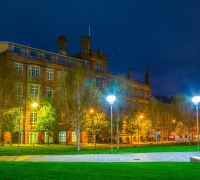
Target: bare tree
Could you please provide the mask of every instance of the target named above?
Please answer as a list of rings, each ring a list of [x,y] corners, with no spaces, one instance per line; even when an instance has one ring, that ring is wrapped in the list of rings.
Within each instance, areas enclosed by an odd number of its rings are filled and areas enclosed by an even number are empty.
[[[79,68],[81,67],[77,67],[72,69],[71,70],[69,78],[69,84],[67,94],[68,92],[67,106],[69,109],[69,113],[72,113],[74,118],[73,118],[75,122],[74,123],[76,127],[76,133],[77,141],[76,145],[77,151],[80,151],[80,139],[81,125],[81,121],[84,117],[84,113],[85,109],[89,109],[89,107],[94,106],[96,105],[99,100],[100,95],[100,91],[96,88],[95,87],[94,83],[90,84],[88,80],[89,80],[90,75],[87,69]]]

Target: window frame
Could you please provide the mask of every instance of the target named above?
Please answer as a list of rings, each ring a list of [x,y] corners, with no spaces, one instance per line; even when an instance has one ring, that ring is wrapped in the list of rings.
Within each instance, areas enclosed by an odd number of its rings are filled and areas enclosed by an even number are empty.
[[[46,80],[54,80],[54,69],[48,68],[46,70]]]
[[[14,62],[14,66],[13,64],[14,68],[14,74],[18,76],[23,76],[23,63],[18,62]]]

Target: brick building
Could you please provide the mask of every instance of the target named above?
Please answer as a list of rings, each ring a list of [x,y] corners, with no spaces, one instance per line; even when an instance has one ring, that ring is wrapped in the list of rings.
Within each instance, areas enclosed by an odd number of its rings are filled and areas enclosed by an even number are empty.
[[[55,53],[10,42],[0,42],[0,103],[1,108],[8,108],[14,106],[20,106],[22,111],[21,134],[21,142],[28,145],[30,142],[39,143],[47,141],[46,133],[42,134],[35,131],[35,128],[37,124],[37,111],[31,105],[34,101],[38,101],[42,102],[46,96],[56,100],[55,106],[59,109],[61,114],[63,106],[62,99],[63,96],[62,91],[66,77],[70,69],[78,65],[83,68],[88,68],[92,77],[96,83],[96,86],[102,90],[104,88],[108,85],[109,80],[115,76],[108,72],[108,58],[100,51],[95,51],[90,49],[90,37],[82,37],[81,42],[81,52],[72,56],[68,55],[67,48],[67,39],[63,36],[58,37],[58,53]],[[148,72],[146,73],[145,83],[139,82],[133,79],[131,69],[129,69],[127,81],[127,85],[130,90],[127,96],[127,101],[138,104],[145,105],[149,103],[150,93],[150,84]],[[76,133],[72,132],[60,131],[58,137],[60,143],[65,142],[72,143],[76,141]],[[10,133],[5,133],[5,142],[9,142],[11,138]],[[82,132],[81,142],[85,142],[85,134]],[[16,135],[13,135],[13,141],[15,143]],[[53,134],[50,139],[50,142],[53,142]],[[63,115],[59,115],[60,118]]]

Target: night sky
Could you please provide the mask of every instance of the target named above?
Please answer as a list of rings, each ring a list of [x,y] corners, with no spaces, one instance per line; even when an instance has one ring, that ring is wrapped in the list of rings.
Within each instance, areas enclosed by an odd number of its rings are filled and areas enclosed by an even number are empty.
[[[66,35],[68,40],[68,53],[72,54],[80,51],[80,38],[84,35],[88,35],[88,26],[91,26],[92,49],[102,49],[109,58],[109,71],[122,74],[127,74],[127,69],[132,66],[134,73],[134,77],[140,80],[144,80],[145,67],[149,65],[152,85],[152,93],[155,95],[174,95],[178,93],[191,94],[200,92],[200,73],[199,75],[200,65],[200,0],[164,0],[91,0],[59,0],[55,1],[51,0],[11,0],[7,1],[1,0],[0,7],[0,41],[10,41],[56,52],[57,46],[57,39],[58,35]]]

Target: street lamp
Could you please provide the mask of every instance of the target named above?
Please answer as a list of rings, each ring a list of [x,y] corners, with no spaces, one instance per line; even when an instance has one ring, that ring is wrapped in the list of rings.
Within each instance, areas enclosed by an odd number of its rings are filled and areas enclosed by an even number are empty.
[[[140,128],[138,126],[138,142],[140,142]],[[141,120],[145,117],[143,115],[139,115],[139,121],[141,124]]]
[[[110,131],[111,129],[111,154],[113,152],[112,141],[112,106],[116,100],[116,97],[113,95],[109,95],[109,97],[108,95],[106,99],[107,101],[110,105],[111,109],[111,115],[110,113],[111,120],[111,124],[110,129],[111,127]]]
[[[35,102],[33,104],[32,102],[32,107],[35,108],[39,105]]]
[[[94,109],[91,108],[90,111],[91,115],[92,114],[94,113]]]
[[[96,133],[95,130],[96,132],[95,128],[96,124],[95,126],[94,113],[95,112],[93,108],[91,108],[89,112],[90,112],[93,122],[92,120],[92,132],[94,145],[94,149],[96,149]]]
[[[30,136],[31,134],[30,138],[30,142],[32,145],[32,128],[33,120],[32,118],[31,127],[31,132]],[[32,103],[32,107],[33,109],[37,108],[38,104],[35,102]]]
[[[21,139],[20,128],[20,124],[22,121],[22,105],[23,107],[22,100],[22,95],[21,93],[20,102],[20,118],[18,120],[18,155],[20,155],[20,147]]]
[[[198,107],[200,100],[200,96],[195,96],[192,98],[192,102],[195,104],[196,108],[196,113],[197,127],[197,144],[199,150],[199,131],[198,118]]]

